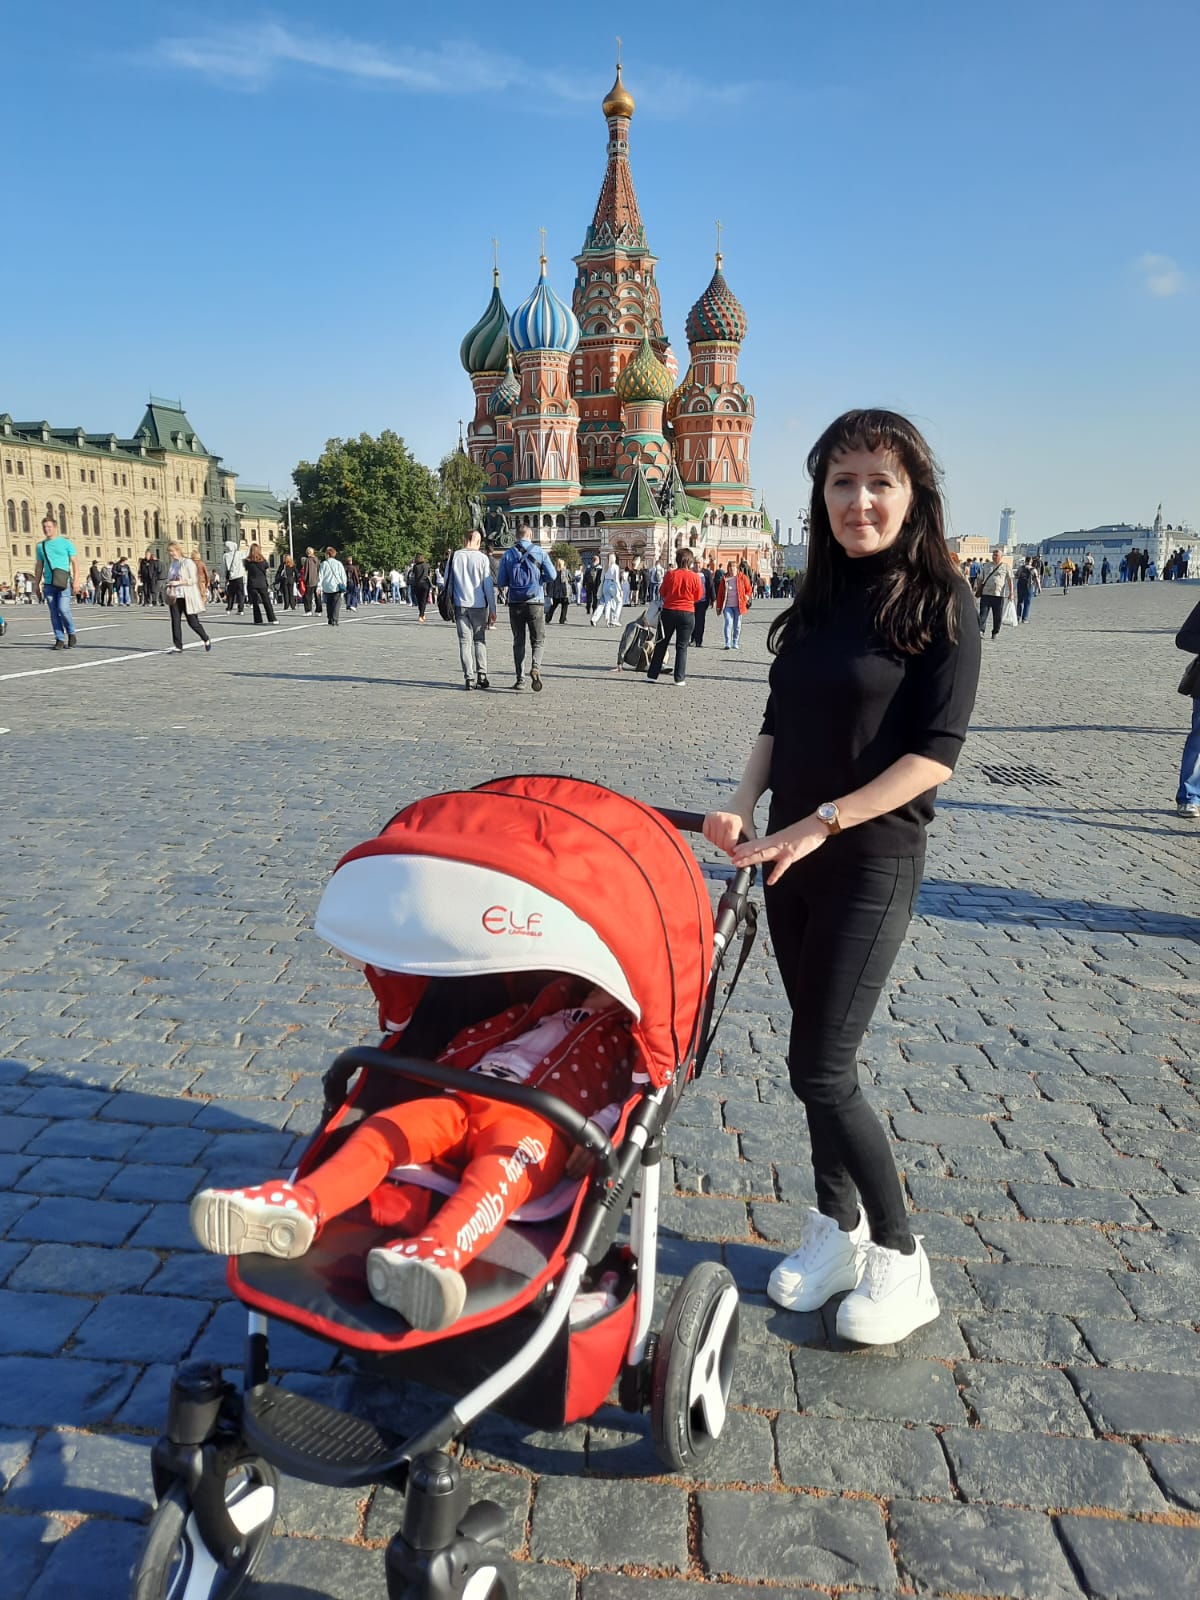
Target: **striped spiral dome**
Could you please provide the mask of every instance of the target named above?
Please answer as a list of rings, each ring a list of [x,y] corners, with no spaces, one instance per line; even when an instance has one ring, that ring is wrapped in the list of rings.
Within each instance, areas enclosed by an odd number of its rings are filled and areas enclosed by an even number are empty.
[[[508,336],[513,348],[518,354],[541,349],[572,353],[578,345],[581,334],[579,322],[570,308],[554,294],[548,283],[543,256],[538,283],[530,296],[512,315],[509,321]]]
[[[508,351],[508,314],[501,298],[496,274],[492,295],[482,316],[463,338],[460,347],[460,362],[468,374],[484,372],[503,372]]]

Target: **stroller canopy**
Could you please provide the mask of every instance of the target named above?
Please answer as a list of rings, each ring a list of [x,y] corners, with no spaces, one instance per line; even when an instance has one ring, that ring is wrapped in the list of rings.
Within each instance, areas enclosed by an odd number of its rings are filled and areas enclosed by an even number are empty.
[[[316,932],[355,963],[422,979],[415,994],[433,977],[545,970],[576,975],[603,987],[629,1009],[647,1073],[657,1087],[669,1082],[688,1056],[709,975],[712,947],[712,917],[706,884],[690,846],[676,828],[650,807],[594,784],[569,778],[516,776],[419,800],[395,816],[378,837],[353,848],[340,861],[317,909]]]

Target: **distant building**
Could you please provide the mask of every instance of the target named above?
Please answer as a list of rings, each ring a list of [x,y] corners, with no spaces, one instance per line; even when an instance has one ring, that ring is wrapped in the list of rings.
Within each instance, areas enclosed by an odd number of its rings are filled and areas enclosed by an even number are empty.
[[[1115,570],[1121,557],[1133,549],[1146,549],[1161,571],[1168,556],[1177,549],[1191,550],[1194,561],[1200,550],[1200,542],[1194,529],[1184,524],[1174,526],[1163,521],[1160,505],[1153,525],[1135,524],[1115,524],[1063,533],[1042,541],[1039,547],[1045,560],[1059,562],[1068,557],[1077,563],[1090,552],[1098,569],[1106,554]]]
[[[0,506],[5,534],[0,561],[0,577],[10,582],[18,571],[33,574],[42,518],[53,513],[63,534],[74,543],[83,572],[93,560],[110,563],[122,556],[135,565],[149,547],[162,559],[172,538],[200,551],[208,566],[214,566],[225,539],[238,537],[239,517],[236,501],[236,474],[220,465],[222,458],[209,452],[194,431],[180,402],[152,397],[133,437],[87,432],[82,427],[52,427],[47,421],[16,423],[8,413],[0,414]]]
[[[1015,542],[1015,530],[1016,512],[1014,508],[1006,507],[1002,508],[998,538],[998,545],[1006,550]]]
[[[957,556],[960,561],[968,563],[978,560],[984,560],[990,555],[993,545],[982,535],[964,535],[947,537],[947,546],[951,553]]]
[[[241,541],[247,545],[258,544],[270,562],[274,565],[276,555],[282,550],[286,551],[286,529],[284,507],[268,487],[244,485],[238,491],[237,507],[239,518]]]

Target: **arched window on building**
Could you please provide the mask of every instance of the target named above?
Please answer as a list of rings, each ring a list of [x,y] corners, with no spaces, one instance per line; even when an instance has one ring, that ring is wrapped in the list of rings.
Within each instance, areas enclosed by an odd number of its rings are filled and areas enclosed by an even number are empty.
[[[55,520],[55,511],[53,502],[47,500],[46,505],[45,516],[51,520]]]
[[[18,529],[16,506],[14,499],[7,500],[7,520],[9,532],[16,533]]]
[[[602,511],[598,511],[595,516],[595,527],[599,527],[605,522],[605,515]]]
[[[591,528],[591,522],[590,514],[585,511],[580,513],[579,520],[579,526],[581,530]]]
[[[131,521],[130,512],[127,507],[123,512],[124,530],[125,538],[127,542],[131,539]]]
[[[143,526],[144,536],[148,541],[150,537],[150,515],[149,510],[144,510],[143,515]]]
[[[601,390],[602,380],[602,374],[598,368],[593,370],[592,379],[592,390],[593,394],[599,394]]]
[[[58,524],[60,534],[65,537],[69,536],[70,531],[66,507],[63,503],[59,503],[58,510]]]
[[[199,523],[198,519],[193,518],[190,527],[192,544],[198,543],[199,533]]]
[[[556,516],[555,522],[555,526],[559,529],[565,530],[567,525],[566,516],[561,513]]]
[[[721,523],[722,527],[729,527],[729,518],[728,514],[723,514],[721,518]]]
[[[222,542],[229,540],[229,524],[228,519],[223,517],[221,524],[221,532]]]
[[[544,513],[542,519],[542,527],[548,529],[553,527],[553,519],[550,513]]]
[[[211,542],[212,536],[212,522],[210,517],[204,518],[204,535],[206,542]]]
[[[154,536],[157,541],[161,536],[160,519],[160,515],[157,509],[153,512],[153,522]]]
[[[184,536],[184,524],[182,518],[177,518],[176,525],[176,540],[182,544]]]
[[[121,535],[121,528],[120,513],[119,509],[114,509],[113,517],[114,527],[114,536],[119,542]]]

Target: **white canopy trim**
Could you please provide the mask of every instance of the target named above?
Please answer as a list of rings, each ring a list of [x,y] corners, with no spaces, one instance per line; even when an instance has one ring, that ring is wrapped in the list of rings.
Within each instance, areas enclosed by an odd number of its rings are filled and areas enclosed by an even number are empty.
[[[352,961],[388,971],[429,976],[458,976],[543,969],[579,977],[602,987],[639,1020],[642,1013],[619,962],[593,929],[568,907],[542,889],[489,868],[435,857],[412,855],[370,855],[350,861],[335,871],[319,903],[315,924],[316,934]]]

